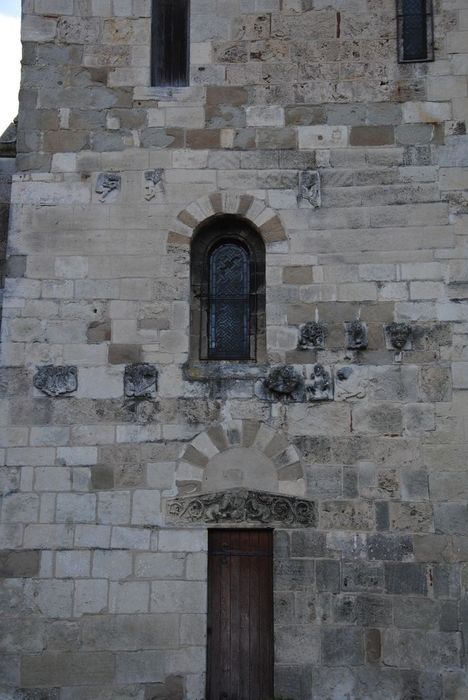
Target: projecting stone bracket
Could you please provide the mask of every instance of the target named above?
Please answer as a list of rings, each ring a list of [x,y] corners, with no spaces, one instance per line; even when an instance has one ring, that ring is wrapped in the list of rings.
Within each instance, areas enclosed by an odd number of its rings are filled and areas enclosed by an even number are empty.
[[[315,527],[317,520],[317,511],[315,502],[305,499],[290,496],[259,491],[254,491],[240,488],[227,490],[215,493],[200,494],[193,496],[174,498],[167,501],[166,506],[166,516],[168,521],[175,524],[183,522],[194,525],[205,524],[212,525],[239,523],[248,523],[294,527]]]
[[[38,368],[36,373],[33,378],[33,384],[38,390],[49,396],[54,397],[71,393],[77,390],[78,385],[77,372],[77,367],[73,366],[63,366],[45,365]]]

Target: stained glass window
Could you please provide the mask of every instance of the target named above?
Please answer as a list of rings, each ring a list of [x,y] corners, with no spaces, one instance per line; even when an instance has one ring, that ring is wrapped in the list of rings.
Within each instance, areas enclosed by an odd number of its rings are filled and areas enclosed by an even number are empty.
[[[416,62],[433,60],[433,17],[432,0],[397,0],[398,44],[398,56],[400,62]]]
[[[208,358],[213,359],[247,359],[250,355],[250,268],[249,253],[243,246],[233,242],[224,242],[216,247],[212,252],[209,258],[208,350]]]

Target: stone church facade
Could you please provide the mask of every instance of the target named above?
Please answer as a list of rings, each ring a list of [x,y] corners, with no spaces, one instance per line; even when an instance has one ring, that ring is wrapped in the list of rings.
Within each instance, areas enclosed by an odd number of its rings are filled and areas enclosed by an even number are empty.
[[[155,4],[147,0],[23,0],[23,66],[15,173],[12,185],[2,332],[0,586],[0,698],[7,700],[256,700],[461,700],[468,697],[466,654],[468,626],[468,259],[468,0],[427,1],[427,60],[401,61],[406,32],[392,0],[190,0],[190,67],[185,86],[154,86]],[[261,684],[255,666],[243,691],[236,685],[232,648],[246,623],[249,648],[260,650],[262,673],[274,675],[274,687]],[[236,627],[233,609],[248,599],[248,616]],[[258,537],[257,550],[240,547]],[[266,537],[273,551],[258,550]],[[229,668],[234,678],[218,680]]]

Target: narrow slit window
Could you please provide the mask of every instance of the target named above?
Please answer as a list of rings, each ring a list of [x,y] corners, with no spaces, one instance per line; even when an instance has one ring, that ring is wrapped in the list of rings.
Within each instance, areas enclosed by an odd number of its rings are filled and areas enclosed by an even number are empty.
[[[156,86],[185,86],[189,84],[189,26],[190,0],[152,0],[152,28],[151,85]]]
[[[208,353],[209,359],[246,359],[250,357],[250,264],[248,251],[242,246],[237,243],[226,242],[216,247],[209,257],[209,308]]]
[[[431,0],[397,0],[398,59],[400,63],[434,61],[433,1]]]

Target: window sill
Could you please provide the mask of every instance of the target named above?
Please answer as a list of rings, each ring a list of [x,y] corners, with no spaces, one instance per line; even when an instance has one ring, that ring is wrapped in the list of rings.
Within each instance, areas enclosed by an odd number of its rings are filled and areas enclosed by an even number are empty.
[[[208,381],[213,379],[220,380],[224,379],[229,380],[236,379],[243,380],[256,379],[265,375],[267,368],[267,364],[259,364],[254,361],[195,361],[187,363],[184,367],[184,378],[191,381]]]

